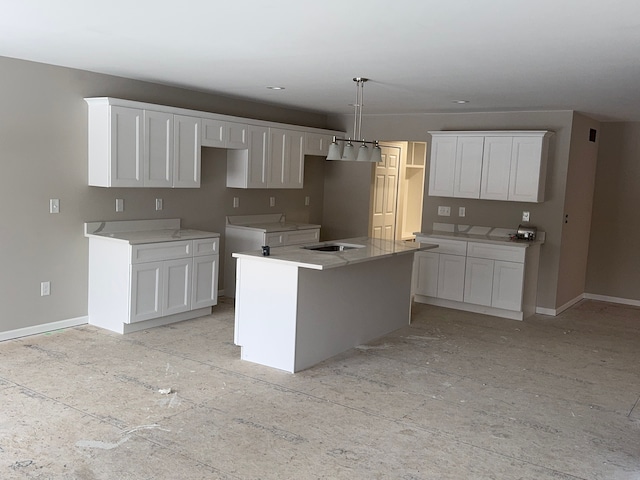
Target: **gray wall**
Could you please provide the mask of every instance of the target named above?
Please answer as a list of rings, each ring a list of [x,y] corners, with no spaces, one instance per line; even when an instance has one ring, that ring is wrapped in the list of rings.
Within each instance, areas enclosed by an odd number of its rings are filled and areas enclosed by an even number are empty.
[[[393,115],[366,115],[363,122],[364,137],[387,141],[430,141],[428,130],[501,130],[542,129],[554,131],[555,135],[551,139],[545,202],[539,204],[444,198],[424,196],[422,230],[429,230],[434,222],[455,223],[501,227],[515,229],[520,223],[523,209],[531,212],[531,223],[547,233],[547,240],[541,251],[540,272],[538,290],[538,306],[549,309],[555,309],[559,275],[566,179],[569,165],[573,111],[554,111],[550,112],[517,112],[449,114]],[[341,162],[328,162],[325,166],[325,199],[322,225],[326,236],[333,238],[366,235],[368,226],[371,166]],[[349,130],[350,116],[338,116],[329,118],[339,127]],[[437,208],[440,204],[452,207],[452,217],[437,217]],[[466,206],[466,218],[457,218],[458,206]]]
[[[587,293],[640,301],[640,254],[638,250],[640,234],[640,215],[638,211],[640,203],[640,123],[602,123],[595,188],[586,288]]]
[[[589,129],[594,129],[598,132],[600,128],[599,122],[578,113],[574,113],[565,197],[564,213],[565,217],[562,221],[562,232],[557,299],[555,304],[559,307],[572,303],[581,298],[585,290],[586,277],[594,188],[598,150],[599,132],[596,136],[596,142],[589,142]]]
[[[305,168],[305,188],[301,190],[239,190],[225,188],[226,156],[223,150],[204,148],[202,154],[202,187],[198,189],[109,189],[87,186],[87,107],[83,97],[108,96],[247,117],[322,128],[327,126],[325,116],[120,78],[0,57],[0,163],[2,170],[0,177],[1,244],[0,255],[0,332],[81,317],[87,315],[87,239],[83,237],[83,223],[87,221],[163,218],[181,218],[184,226],[223,233],[225,215],[284,212],[292,219],[321,223],[322,218],[324,158],[307,157]],[[54,215],[48,213],[49,198],[59,198],[61,213]],[[51,296],[40,297],[40,281],[51,281]],[[125,212],[115,214],[114,198],[125,198]],[[164,198],[164,210],[156,213],[154,206],[155,197]],[[276,195],[277,206],[272,209],[268,206],[269,195]],[[240,197],[240,208],[232,209],[232,196]],[[311,196],[311,206],[304,207],[305,195]]]

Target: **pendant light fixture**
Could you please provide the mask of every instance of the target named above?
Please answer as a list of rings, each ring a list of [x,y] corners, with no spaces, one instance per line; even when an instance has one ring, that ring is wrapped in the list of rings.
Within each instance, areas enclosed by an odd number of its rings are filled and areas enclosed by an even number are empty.
[[[356,77],[352,79],[356,84],[356,101],[354,105],[354,124],[353,133],[355,139],[345,139],[334,136],[328,152],[327,160],[338,160],[368,162],[379,162],[382,160],[381,153],[381,149],[377,140],[371,141],[367,141],[361,138],[362,120],[363,94],[364,85],[369,79],[361,77]],[[360,144],[356,151],[354,143]]]

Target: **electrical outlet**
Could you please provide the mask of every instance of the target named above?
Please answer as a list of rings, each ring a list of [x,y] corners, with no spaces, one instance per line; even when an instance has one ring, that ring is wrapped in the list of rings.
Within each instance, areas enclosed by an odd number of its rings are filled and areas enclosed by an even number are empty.
[[[310,204],[310,198],[309,196],[305,196],[304,204],[305,206],[309,206]]]
[[[233,197],[233,208],[238,208],[239,206],[239,197]]]
[[[49,296],[50,294],[50,282],[48,281],[44,281],[46,282],[41,282],[41,296]]]
[[[156,198],[155,201],[155,207],[156,211],[160,211],[163,210],[163,199],[161,198]]]
[[[466,211],[465,207],[459,207],[458,216],[461,217],[465,217],[466,213]]]
[[[124,200],[122,199],[116,199],[115,202],[115,211],[118,212],[123,212],[124,210]]]
[[[269,203],[270,207],[275,207],[276,203],[276,199],[275,196],[271,196],[270,198],[269,196]]]
[[[438,215],[441,216],[450,216],[451,212],[451,210],[449,206],[439,206],[438,209]]]
[[[59,199],[50,199],[50,213],[55,214],[59,213],[60,210]]]
[[[522,222],[529,222],[530,220],[530,212],[528,211],[523,211],[522,216]]]

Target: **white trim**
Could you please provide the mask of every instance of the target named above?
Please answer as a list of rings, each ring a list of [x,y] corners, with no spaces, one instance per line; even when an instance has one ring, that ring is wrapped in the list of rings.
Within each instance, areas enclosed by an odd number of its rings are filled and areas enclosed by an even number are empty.
[[[39,334],[76,326],[83,325],[88,323],[88,316],[84,316],[75,318],[28,327],[2,332],[0,332],[0,341],[9,340],[32,335]]]
[[[523,320],[524,314],[520,311],[512,311],[504,309],[456,301],[426,296],[418,294],[414,294],[414,301],[418,303],[428,304],[448,308],[487,315],[489,315],[516,320]]]
[[[536,307],[536,314],[539,314],[552,316],[556,316],[560,314],[574,305],[585,298],[585,294],[581,294],[576,297],[558,308],[552,309],[540,307]]]
[[[619,297],[613,297],[609,296],[586,293],[584,295],[585,299],[595,300],[613,303],[635,306],[640,306],[640,300],[627,299]]]

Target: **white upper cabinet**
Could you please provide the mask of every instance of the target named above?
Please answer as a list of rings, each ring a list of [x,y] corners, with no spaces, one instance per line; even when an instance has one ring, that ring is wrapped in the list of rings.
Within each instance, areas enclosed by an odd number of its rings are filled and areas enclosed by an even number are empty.
[[[326,156],[333,136],[344,136],[343,132],[269,122],[106,97],[84,98],[88,105],[88,185],[105,187],[160,187],[199,188],[201,178],[201,146],[227,149],[228,154],[227,186],[241,188],[303,188],[304,154]]]
[[[144,180],[143,185],[149,187],[173,187],[174,138],[174,130],[173,115],[167,113],[144,110]]]
[[[482,164],[482,170],[481,193],[480,198],[494,200],[508,200],[509,176],[510,175],[512,146],[513,138],[507,136],[499,137],[485,137],[484,142],[484,152]]]
[[[88,181],[89,185],[109,187],[142,187],[144,182],[143,173],[144,140],[143,135],[143,110],[125,107],[112,107],[105,105],[92,105],[89,111],[88,137],[89,156]]]
[[[227,148],[234,149],[244,149],[248,147],[248,125],[244,124],[229,122],[223,120],[211,119],[206,118],[202,120],[202,146],[209,147]]]
[[[480,197],[480,180],[482,171],[484,138],[481,136],[470,136],[457,138],[455,169],[454,186],[453,197],[474,198],[476,199]]]
[[[304,155],[328,156],[329,146],[333,139],[333,135],[327,134],[323,134],[311,132],[305,132],[305,142]]]
[[[429,132],[432,136],[429,187],[429,195],[434,196],[473,198],[508,201],[529,202],[543,202],[545,186],[549,138],[553,132],[543,131],[497,131],[485,132],[450,131],[446,132]]]
[[[200,119],[147,109],[137,109],[109,104],[109,99],[86,99],[89,105],[89,185],[107,187],[200,187]]]
[[[457,136],[439,136],[432,132],[431,154],[429,184],[429,195],[436,196],[452,197],[454,189]]]
[[[304,164],[304,144],[305,140],[304,133],[298,131],[270,128],[270,172],[268,184],[268,188],[303,188]]]
[[[174,115],[174,152],[173,175],[173,186],[184,188],[196,188],[200,187],[201,165],[201,122],[200,118],[180,115]]]
[[[227,155],[227,187],[240,188],[302,188],[304,171],[304,132],[282,129],[260,127],[249,125],[248,132],[248,150],[228,150]]]

